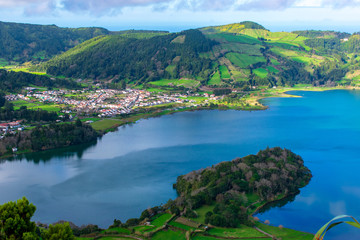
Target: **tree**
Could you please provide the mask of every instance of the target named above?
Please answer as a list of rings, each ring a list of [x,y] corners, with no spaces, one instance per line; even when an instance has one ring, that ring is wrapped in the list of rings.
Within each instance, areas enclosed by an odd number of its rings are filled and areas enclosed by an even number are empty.
[[[75,238],[68,222],[66,222],[62,224],[51,225],[50,223],[49,228],[49,229],[44,232],[43,236],[42,236],[44,240],[75,240]]]
[[[37,208],[32,204],[24,197],[21,199],[17,200],[17,202],[9,202],[4,204],[0,206],[0,228],[1,226],[0,235],[0,239],[3,235],[7,239],[34,239],[35,235],[35,230],[36,228],[35,223],[30,221],[30,220],[34,213]]]
[[[80,119],[78,118],[77,117],[76,123],[76,127],[81,127],[82,125],[82,123]]]
[[[150,214],[148,210],[147,209],[143,211],[140,217],[141,221],[142,220],[146,218],[149,218],[150,216]]]
[[[0,107],[3,107],[6,101],[5,96],[6,95],[2,92],[0,92]]]
[[[126,89],[126,82],[124,79],[121,83],[121,89],[124,89],[122,90]]]

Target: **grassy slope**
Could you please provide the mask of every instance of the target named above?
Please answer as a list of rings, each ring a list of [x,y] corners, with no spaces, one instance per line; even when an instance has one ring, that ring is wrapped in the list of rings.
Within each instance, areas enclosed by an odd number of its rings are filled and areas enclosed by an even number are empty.
[[[229,79],[231,76],[226,66],[222,65],[220,66],[219,67],[220,75],[222,79]]]
[[[172,84],[172,85],[177,86],[183,86],[187,88],[194,88],[200,85],[200,82],[196,80],[190,79],[161,79],[161,80],[150,82],[148,83],[157,86],[168,86]]]
[[[165,231],[161,231],[152,236],[151,240],[184,240],[186,239],[185,234],[184,234],[180,231],[176,231],[169,230]]]
[[[216,71],[212,76],[208,83],[208,85],[217,85],[221,83],[221,79],[219,71]]]
[[[107,36],[100,36],[89,40],[65,52],[60,55],[57,56],[50,60],[46,65],[50,64],[53,62],[55,62],[63,60],[71,57],[89,49],[90,49],[99,43],[106,39],[108,39],[111,37]]]
[[[223,26],[211,27],[201,29],[209,38],[221,43],[213,48],[213,54],[209,53],[206,54],[215,58],[219,63],[219,65],[224,65],[224,61],[220,60],[223,55],[229,61],[225,64],[229,70],[229,73],[235,81],[248,81],[250,73],[241,71],[254,64],[261,62],[265,63],[267,58],[270,62],[253,71],[255,75],[264,78],[270,73],[277,74],[285,68],[280,66],[283,64],[273,57],[277,55],[300,63],[304,63],[306,70],[312,72],[312,65],[318,66],[327,60],[336,61],[332,56],[320,56],[310,52],[311,49],[305,45],[304,41],[309,38],[294,33],[284,32],[271,32],[265,29],[255,29],[247,28],[241,24],[231,24]],[[209,84],[219,83],[219,79],[225,78],[220,73],[220,78],[216,72],[211,79]],[[266,44],[273,55],[263,57],[263,51],[261,50]]]
[[[245,68],[252,64],[254,64],[260,62],[264,62],[266,61],[264,57],[252,56],[244,54],[235,53],[231,52],[231,53],[226,54],[226,58],[230,60],[233,64],[241,68]]]

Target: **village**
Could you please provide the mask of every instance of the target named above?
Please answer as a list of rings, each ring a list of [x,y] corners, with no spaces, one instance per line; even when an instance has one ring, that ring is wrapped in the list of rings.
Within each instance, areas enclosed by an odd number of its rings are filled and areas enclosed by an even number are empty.
[[[193,93],[189,91],[182,93],[151,92],[144,90],[127,88],[123,90],[109,89],[83,89],[79,90],[59,89],[53,90],[41,88],[27,87],[17,94],[9,94],[4,97],[10,104],[11,102],[14,109],[21,109],[44,110],[57,113],[58,118],[55,122],[61,124],[61,122],[79,118],[86,123],[90,124],[103,118],[110,118],[123,115],[126,116],[132,113],[136,113],[143,109],[147,109],[161,106],[166,110],[175,111],[186,108],[196,108],[200,106],[205,106],[211,102],[223,99],[223,96],[218,96],[208,93]],[[39,125],[45,125],[49,122],[30,122],[24,119],[15,119],[17,118],[8,121],[0,122],[0,140],[8,136],[13,136],[20,132],[34,128]],[[18,147],[12,147],[10,151],[14,153],[18,152]]]
[[[218,100],[221,98],[207,93],[200,95],[199,93],[191,94],[190,93],[184,94],[176,93],[172,94],[160,93],[152,93],[148,91],[135,89],[116,90],[112,89],[82,90],[63,90],[65,89],[55,90],[39,91],[35,88],[26,88],[26,93],[20,94],[11,94],[5,96],[6,100],[11,101],[23,100],[29,102],[51,103],[64,105],[73,112],[93,112],[98,113],[98,117],[110,117],[122,114],[127,114],[132,113],[135,109],[173,103],[177,103],[181,104],[188,103],[192,106],[198,106],[195,100],[187,100],[188,97],[194,97],[202,96],[208,98],[211,100]]]

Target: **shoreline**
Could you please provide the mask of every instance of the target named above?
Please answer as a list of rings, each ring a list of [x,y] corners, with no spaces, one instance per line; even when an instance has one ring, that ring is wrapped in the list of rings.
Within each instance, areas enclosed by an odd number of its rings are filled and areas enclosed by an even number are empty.
[[[110,118],[105,118],[96,122],[100,122],[106,120],[115,122],[111,126],[100,129],[95,129],[99,134],[99,138],[103,137],[107,133],[116,131],[120,127],[129,124],[133,124],[142,119],[146,119],[164,116],[181,112],[188,112],[206,110],[225,110],[248,111],[254,111],[265,110],[269,108],[269,106],[263,105],[260,100],[268,98],[294,98],[292,97],[300,98],[301,96],[287,93],[293,91],[300,91],[319,92],[335,90],[360,90],[360,87],[283,87],[285,88],[269,89],[268,96],[252,96],[248,99],[243,99],[250,105],[245,107],[235,106],[228,104],[212,104],[205,106],[193,107],[189,107],[182,105],[175,105],[171,107],[175,108],[177,107],[180,109],[168,109],[168,106],[163,106],[155,107],[147,112],[137,113],[131,114],[125,117],[118,116]],[[80,144],[75,145],[53,148],[40,151],[36,151],[22,150],[17,153],[8,154],[0,156],[0,160],[6,160],[9,158],[14,158],[31,153],[42,152],[58,149],[64,149],[78,145]]]
[[[283,87],[274,89],[270,89],[269,96],[254,96],[252,97],[252,101],[256,101],[258,104],[263,105],[258,101],[260,100],[268,98],[291,98],[295,97],[296,98],[300,97],[301,99],[301,96],[296,95],[288,93],[291,91],[297,91],[320,92],[338,90],[360,90],[360,87],[356,87],[350,86],[352,87],[345,86],[347,87],[341,86],[337,86],[335,87]]]

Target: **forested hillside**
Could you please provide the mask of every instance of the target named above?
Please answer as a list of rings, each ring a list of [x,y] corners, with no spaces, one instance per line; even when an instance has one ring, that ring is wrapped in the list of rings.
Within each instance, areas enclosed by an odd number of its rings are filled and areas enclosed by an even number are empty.
[[[211,167],[197,171],[192,172],[178,177],[177,182],[174,186],[180,196],[176,200],[177,204],[185,209],[186,214],[190,216],[194,214],[192,211],[204,205],[215,205],[212,211],[206,214],[205,222],[218,226],[235,227],[239,224],[245,224],[248,220],[248,216],[251,205],[249,205],[250,197],[255,205],[254,199],[258,199],[258,202],[268,202],[289,195],[298,193],[300,188],[305,186],[311,179],[311,171],[303,165],[304,163],[301,157],[286,149],[276,147],[266,149],[261,151],[256,155],[250,155],[242,158],[238,158],[230,162],[223,162]]]
[[[48,62],[43,66],[49,74],[56,75],[64,75],[68,77],[88,78],[97,79],[111,79],[115,82],[122,80],[127,82],[140,83],[153,80],[157,80],[161,78],[174,78],[189,77],[202,79],[206,80],[211,73],[211,59],[204,59],[199,56],[200,53],[210,51],[216,42],[206,38],[199,30],[188,30],[187,31],[159,36],[138,38],[126,37],[121,35],[113,36],[104,36],[95,38],[85,42],[63,54],[56,57]]]
[[[184,88],[198,88],[204,86],[212,88],[241,88],[246,89],[259,86],[292,86],[296,84],[304,84],[333,86],[338,85],[360,85],[360,35],[331,31],[317,31],[311,30],[288,32],[271,32],[261,25],[253,22],[246,21],[240,23],[209,27],[177,33],[132,30],[112,32],[102,28],[60,28],[53,25],[46,26],[25,24],[5,23],[0,22],[0,59],[13,60],[20,62],[32,60],[34,64],[39,60],[53,59],[36,67],[51,75],[103,81],[115,84],[145,85],[151,87],[160,87],[177,86],[171,80],[184,79],[188,81]]]
[[[110,81],[114,83],[123,82],[137,85],[146,83],[150,86],[161,86],[167,83],[171,84],[171,79],[188,79],[193,82],[187,88],[203,86],[216,87],[247,88],[255,86],[292,86],[296,84],[305,84],[334,86],[341,84],[357,84],[357,78],[360,74],[360,66],[357,58],[359,35],[338,32],[324,31],[271,32],[259,24],[250,22],[210,27],[170,34],[157,32],[153,33],[141,33],[123,32],[117,36],[103,36],[92,39],[54,58],[40,67],[53,75],[64,75],[68,77],[85,78]]]
[[[90,125],[82,124],[79,119],[76,123],[71,123],[59,124],[51,123],[48,125],[38,126],[33,129],[26,131],[18,132],[17,134],[9,136],[0,140],[0,157],[4,154],[8,154],[12,153],[12,148],[16,148],[20,151],[26,151],[30,152],[35,151],[39,151],[57,148],[65,147],[78,144],[91,142],[92,141],[96,141],[99,135]]]
[[[71,89],[79,88],[81,86],[74,81],[63,79],[59,79],[51,78],[45,75],[39,75],[22,72],[7,71],[3,69],[0,69],[0,92],[10,93],[14,93],[19,92],[22,88],[31,86],[48,87],[52,88],[55,87],[61,87]]]
[[[34,60],[41,60],[48,59],[55,55],[65,51],[75,46],[80,43],[97,36],[111,34],[107,29],[91,27],[87,28],[61,28],[54,25],[39,25],[14,23],[0,22],[0,58],[22,62]]]
[[[242,23],[213,27],[208,27],[200,30],[209,38],[221,42],[209,52],[204,54],[204,58],[212,58],[217,66],[208,84],[219,86],[223,85],[240,86],[259,86],[263,85],[274,86],[290,86],[301,83],[316,85],[325,85],[332,86],[340,84],[359,84],[355,81],[359,73],[355,72],[360,68],[357,57],[358,47],[358,43],[359,35],[339,32],[327,31],[296,31],[291,33],[287,32],[271,32],[260,26],[247,27]],[[349,73],[355,73],[350,75],[348,79]]]

